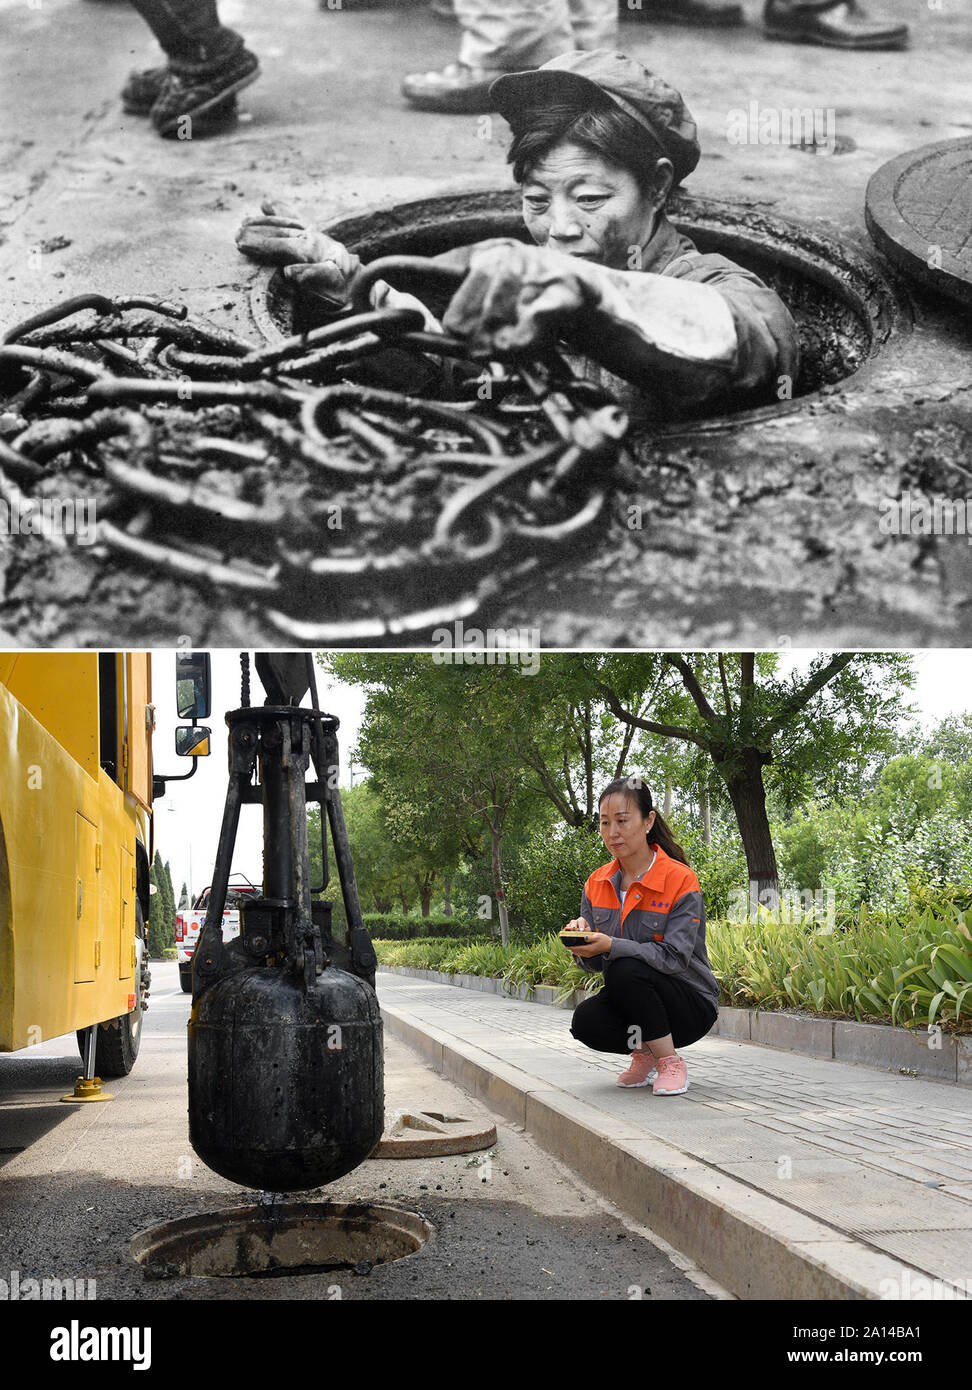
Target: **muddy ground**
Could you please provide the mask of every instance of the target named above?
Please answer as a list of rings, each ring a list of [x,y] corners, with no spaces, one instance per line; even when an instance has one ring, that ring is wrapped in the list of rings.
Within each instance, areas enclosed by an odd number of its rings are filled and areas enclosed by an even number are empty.
[[[431,1070],[403,1043],[385,1036],[385,1123],[400,1111],[430,1110],[496,1126],[496,1143],[477,1152],[451,1156],[369,1160],[326,1187],[278,1200],[387,1205],[426,1216],[432,1231],[421,1250],[393,1263],[365,1262],[370,1266],[219,1278],[192,1278],[157,1262],[147,1270],[132,1257],[131,1243],[138,1234],[172,1220],[252,1204],[260,1196],[209,1171],[192,1151],[187,1133],[186,1028],[191,999],[179,989],[175,963],[153,963],[153,989],[139,1056],[130,1076],[110,1082],[111,1101],[81,1107],[59,1103],[79,1071],[73,1037],[52,1040],[0,1061],[0,1279],[83,1279],[96,1302],[223,1301],[560,1300],[567,1294],[589,1301],[706,1301],[730,1296],[684,1256],[624,1215],[525,1134]]]

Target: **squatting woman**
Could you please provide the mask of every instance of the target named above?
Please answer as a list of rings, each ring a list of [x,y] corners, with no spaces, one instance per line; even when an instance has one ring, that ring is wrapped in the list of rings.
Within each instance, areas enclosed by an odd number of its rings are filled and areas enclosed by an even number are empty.
[[[601,836],[614,859],[591,874],[585,886],[579,916],[568,929],[588,932],[589,943],[571,948],[585,970],[603,970],[603,990],[574,1010],[571,1035],[596,1051],[630,1054],[630,1065],[617,1080],[624,1087],[644,1087],[651,1084],[655,1095],[678,1095],[688,1091],[687,1065],[676,1049],[692,1044],[709,1032],[717,1018],[720,987],[710,967],[705,944],[705,913],[699,883],[665,821],[653,807],[650,790],[636,777],[612,781],[599,798]]]

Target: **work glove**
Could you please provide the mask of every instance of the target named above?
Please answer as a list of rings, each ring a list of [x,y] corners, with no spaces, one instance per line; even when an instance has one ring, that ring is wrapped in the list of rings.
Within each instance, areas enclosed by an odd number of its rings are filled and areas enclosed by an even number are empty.
[[[487,354],[492,350],[530,350],[554,343],[571,321],[598,300],[597,286],[590,283],[587,264],[556,252],[506,239],[485,242],[436,258],[441,263],[467,269],[466,277],[453,297],[443,318],[444,331],[466,338],[473,354]]]
[[[245,218],[236,236],[237,247],[244,254],[258,261],[283,267],[283,275],[294,286],[344,303],[348,302],[350,282],[361,265],[359,258],[339,242],[306,224],[292,209],[265,199],[261,205],[261,216]]]

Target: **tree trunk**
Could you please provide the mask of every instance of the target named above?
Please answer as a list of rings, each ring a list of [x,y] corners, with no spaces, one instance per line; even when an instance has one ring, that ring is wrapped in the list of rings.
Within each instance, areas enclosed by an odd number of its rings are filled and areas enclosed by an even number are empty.
[[[741,756],[740,762],[726,780],[746,855],[749,878],[749,912],[753,916],[756,904],[761,902],[771,908],[778,905],[778,871],[766,808],[766,800],[762,768],[769,758],[757,749],[747,749]]]
[[[451,875],[446,874],[444,878],[443,887],[443,915],[449,916],[453,916],[453,909],[451,899],[451,888],[452,882]]]
[[[711,825],[710,800],[708,792],[704,791],[702,795],[703,842],[707,847],[711,846],[712,839],[711,834]]]
[[[502,836],[491,825],[491,864],[493,885],[500,926],[500,934],[501,942],[504,946],[509,944],[509,931],[508,916],[502,880],[501,850]]]
[[[670,816],[672,807],[672,783],[670,778],[666,778],[662,816],[667,820]]]

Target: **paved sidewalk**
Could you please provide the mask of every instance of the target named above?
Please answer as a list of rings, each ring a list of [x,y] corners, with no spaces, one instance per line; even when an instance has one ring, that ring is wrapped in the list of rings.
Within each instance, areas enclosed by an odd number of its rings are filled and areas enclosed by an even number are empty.
[[[962,1088],[710,1037],[684,1050],[691,1084],[686,1096],[663,1098],[616,1087],[622,1059],[590,1051],[570,1037],[568,1011],[379,972],[378,993],[388,1031],[410,1043],[438,1068],[526,1129],[610,1198],[692,1258],[741,1298],[964,1298],[972,1291],[972,1108]]]

